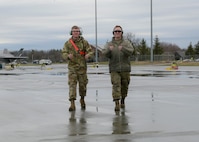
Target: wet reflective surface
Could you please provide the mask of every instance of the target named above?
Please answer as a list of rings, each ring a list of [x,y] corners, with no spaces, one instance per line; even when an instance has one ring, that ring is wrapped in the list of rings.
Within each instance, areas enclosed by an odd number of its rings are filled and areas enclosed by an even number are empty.
[[[128,116],[125,115],[125,111],[122,111],[120,115],[120,112],[116,112],[116,114],[114,118],[113,117],[112,129],[113,133],[111,134],[130,134],[131,132],[130,128],[128,122],[129,124],[128,119],[129,119]]]
[[[80,110],[79,97],[76,101],[76,112],[68,112],[69,103],[68,98],[67,72],[66,65],[53,65],[43,71],[38,67],[21,67],[21,69],[10,71],[0,70],[0,128],[0,141],[13,142],[13,141],[28,142],[99,142],[103,141],[116,142],[183,142],[181,141],[197,142],[199,137],[199,128],[198,124],[199,116],[198,110],[199,106],[199,67],[181,67],[176,71],[167,71],[164,66],[132,66],[131,81],[129,88],[129,93],[126,102],[126,110],[122,109],[119,113],[115,113],[114,108],[114,104],[112,101],[110,79],[107,66],[101,66],[97,69],[89,65],[88,72],[89,81],[86,101],[87,107],[85,111]]]

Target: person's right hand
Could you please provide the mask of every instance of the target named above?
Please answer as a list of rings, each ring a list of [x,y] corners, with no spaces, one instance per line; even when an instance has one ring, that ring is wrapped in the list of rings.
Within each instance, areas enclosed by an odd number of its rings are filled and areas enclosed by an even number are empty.
[[[73,54],[69,54],[68,57],[69,59],[73,59]]]
[[[112,50],[113,50],[114,46],[109,46],[109,49]]]

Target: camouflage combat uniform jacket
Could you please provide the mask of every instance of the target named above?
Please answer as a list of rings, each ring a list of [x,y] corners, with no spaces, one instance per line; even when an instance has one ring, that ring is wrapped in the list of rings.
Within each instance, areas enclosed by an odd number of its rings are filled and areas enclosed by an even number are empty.
[[[86,61],[85,56],[85,55],[89,55],[89,57],[90,59],[93,55],[93,51],[91,47],[87,41],[81,36],[80,37],[80,38],[74,41],[73,41],[79,49],[79,52],[75,50],[75,49],[72,44],[71,44],[69,40],[71,39],[71,38],[67,41],[65,43],[62,51],[63,55],[63,58],[66,60],[68,60],[68,68],[71,69],[77,69],[77,70],[81,68],[81,69],[83,68],[87,69]],[[68,56],[69,54],[73,54],[73,59],[69,59]],[[84,52],[86,54],[84,55],[81,55],[80,52]]]
[[[134,50],[134,49],[131,43],[127,40],[122,39],[118,41],[114,40],[114,37],[111,42],[108,42],[105,46],[105,47],[102,51],[103,54],[108,58],[109,58],[109,72],[131,72],[130,56],[131,56]],[[113,50],[110,50],[109,46],[113,46],[114,47]],[[122,46],[122,49],[120,50],[119,51],[119,46]]]

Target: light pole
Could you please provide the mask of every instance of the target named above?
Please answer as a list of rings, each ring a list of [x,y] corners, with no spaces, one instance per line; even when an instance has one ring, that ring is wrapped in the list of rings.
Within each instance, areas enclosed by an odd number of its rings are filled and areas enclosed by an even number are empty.
[[[98,63],[98,53],[97,46],[98,48],[97,41],[97,0],[95,0],[95,42],[96,46],[95,44],[96,48],[96,54],[95,52],[96,58],[96,63]]]
[[[150,4],[151,14],[151,62],[153,62],[153,17],[152,12],[153,14],[152,7],[152,0],[150,0]]]

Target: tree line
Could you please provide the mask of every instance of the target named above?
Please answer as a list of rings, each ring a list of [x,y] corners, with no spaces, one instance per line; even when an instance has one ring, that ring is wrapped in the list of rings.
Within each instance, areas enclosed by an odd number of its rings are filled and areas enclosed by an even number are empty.
[[[153,54],[154,56],[157,55],[169,54],[173,55],[177,52],[184,52],[185,56],[188,58],[199,58],[199,40],[194,46],[190,41],[189,47],[188,45],[187,49],[181,49],[178,45],[170,43],[164,42],[160,42],[160,39],[156,36],[153,42]],[[135,35],[130,34],[132,33],[127,33],[125,36],[125,38],[129,40],[135,48],[134,55],[150,55],[151,53],[151,49],[147,44],[145,39],[141,39],[135,38]],[[177,58],[176,60],[178,60]]]
[[[153,55],[173,54],[175,54],[175,52],[184,52],[187,57],[192,58],[199,58],[199,41],[194,45],[193,46],[191,42],[187,48],[188,49],[181,49],[178,45],[165,42],[160,42],[160,39],[156,36],[153,43]],[[45,59],[49,59],[54,63],[60,63],[65,62],[62,56],[62,49],[53,49],[49,50],[27,50],[23,51],[23,56],[27,56],[28,57],[27,62],[32,62],[35,60]],[[142,56],[146,55],[146,56],[151,54],[151,49],[147,44],[145,39],[141,39],[137,38],[132,33],[128,33],[124,35],[125,40],[126,39],[129,40],[135,49],[133,55],[134,56]],[[18,51],[11,52],[16,55]],[[97,55],[100,56],[100,55],[101,54]]]

